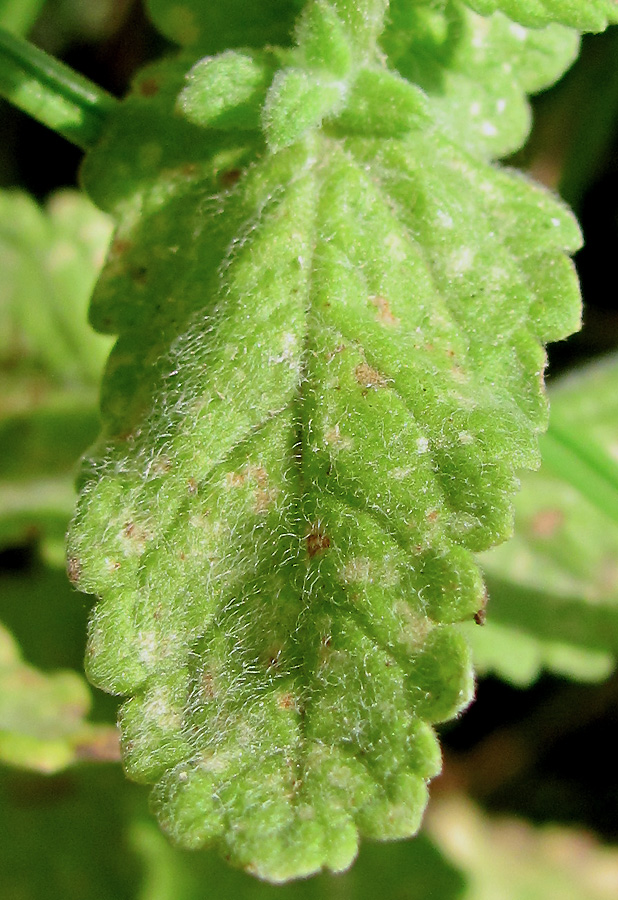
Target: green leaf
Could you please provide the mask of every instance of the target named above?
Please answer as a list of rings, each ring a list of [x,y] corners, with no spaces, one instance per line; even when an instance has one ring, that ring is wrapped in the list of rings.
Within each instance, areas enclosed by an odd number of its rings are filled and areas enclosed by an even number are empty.
[[[85,722],[90,706],[90,692],[84,679],[75,672],[65,671],[45,674],[25,664],[10,633],[0,624],[0,759],[2,763],[49,773],[60,771],[81,758],[114,758],[117,741],[114,728],[105,725],[97,726]]]
[[[515,536],[511,541],[481,556],[490,592],[488,635],[472,637],[477,663],[513,681],[524,682],[537,676],[541,666],[577,678],[605,677],[613,667],[618,653],[618,525],[589,497],[544,463],[540,472],[524,475],[522,489],[516,500]],[[618,445],[618,361],[611,359],[602,364],[595,364],[556,384],[552,391],[552,419],[564,431],[583,436],[583,447],[598,447],[611,465]],[[515,648],[523,644],[536,646],[536,666],[513,671]],[[505,647],[501,657],[489,643],[495,639]],[[513,638],[510,653],[506,645]]]
[[[44,4],[45,0],[0,0],[0,27],[14,34],[22,35],[26,35],[36,20]]]
[[[616,0],[465,0],[469,5],[482,15],[487,15],[499,10],[516,22],[533,27],[543,26],[550,23],[560,23],[582,31],[599,32],[604,30],[608,24],[618,22],[618,5]]]
[[[290,115],[289,146],[273,153],[259,131],[200,128],[173,114],[182,85],[182,58],[137,77],[135,93],[85,164],[85,181],[121,220],[90,314],[97,327],[121,334],[111,357],[103,391],[104,433],[83,474],[81,500],[70,538],[70,568],[78,586],[102,597],[91,622],[87,667],[92,681],[111,692],[130,695],[121,713],[125,764],[130,777],[155,784],[153,804],[167,833],[186,847],[216,844],[228,859],[267,880],[282,881],[326,868],[344,870],[356,854],[359,834],[384,840],[412,835],[420,824],[428,781],[439,769],[439,751],[431,725],[452,716],[469,701],[473,685],[466,644],[452,623],[471,617],[483,602],[483,584],[471,553],[509,535],[516,467],[538,464],[537,433],[546,426],[542,340],[563,336],[578,325],[579,296],[568,253],[579,247],[579,232],[570,214],[540,187],[470,156],[431,121],[432,107],[414,86],[384,68],[374,41],[382,3],[334,3],[354,48],[354,67],[344,79],[349,106],[331,110],[321,127]],[[395,127],[376,131],[376,111],[387,96]]]
[[[0,288],[0,546],[14,545],[45,535],[45,554],[62,560],[65,529],[74,504],[74,470],[76,461],[94,439],[99,428],[95,388],[109,343],[86,326],[86,306],[110,236],[110,221],[78,193],[66,191],[53,196],[44,211],[25,195],[15,192],[0,192],[0,260],[3,276]]]
[[[212,53],[234,47],[251,47],[273,44],[289,43],[295,19],[303,4],[301,0],[262,0],[258,3],[248,3],[244,0],[226,0],[226,4],[216,3],[205,3],[201,0],[147,0],[147,9],[153,22],[162,33],[171,40],[184,46],[196,47],[204,53]]]
[[[87,303],[109,240],[111,226],[109,220],[92,206],[86,198],[73,191],[62,191],[53,196],[43,210],[27,194],[3,190],[0,195],[0,264],[3,274],[0,290],[0,369],[2,405],[6,410],[13,392],[12,384],[17,383],[15,389],[27,393],[24,377],[47,379],[57,385],[75,384],[96,385],[110,343],[84,327]]]
[[[411,0],[391,0],[389,24],[380,41],[391,63],[406,78],[422,87],[431,98],[433,111],[441,126],[458,145],[485,158],[496,158],[512,152],[521,146],[529,131],[531,118],[526,94],[537,92],[555,81],[574,60],[578,51],[579,41],[575,31],[554,24],[542,30],[519,27],[500,14],[483,19],[459,3],[445,2],[426,4]]]

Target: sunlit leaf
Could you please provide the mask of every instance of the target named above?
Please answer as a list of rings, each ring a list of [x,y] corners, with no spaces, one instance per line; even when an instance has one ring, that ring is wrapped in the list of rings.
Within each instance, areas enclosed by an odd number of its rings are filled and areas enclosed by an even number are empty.
[[[472,617],[483,603],[484,588],[472,552],[509,535],[516,468],[538,464],[537,433],[546,426],[542,341],[563,336],[578,325],[579,296],[568,254],[579,246],[579,229],[561,203],[523,178],[488,165],[455,144],[423,91],[386,67],[376,45],[384,1],[310,3],[297,31],[299,48],[274,60],[280,67],[265,90],[260,76],[213,113],[212,97],[225,98],[221,80],[251,55],[191,69],[186,56],[138,75],[134,92],[86,163],[83,177],[97,199],[121,220],[106,268],[94,295],[91,316],[97,328],[121,335],[109,362],[103,393],[104,432],[83,473],[81,500],[70,538],[70,571],[77,586],[102,597],[91,622],[87,667],[92,681],[109,691],[130,696],[121,713],[125,765],[130,777],[155,784],[153,804],[164,827],[178,843],[193,848],[215,843],[231,861],[272,882],[351,864],[361,835],[385,840],[412,835],[419,827],[429,779],[439,770],[440,756],[432,724],[452,716],[471,699],[472,679],[466,643],[453,624]],[[340,15],[340,33],[319,58],[320,16]],[[329,86],[308,111],[308,85]],[[261,116],[254,113],[260,89],[264,96]]]
[[[415,0],[390,0],[390,23],[380,41],[392,64],[405,77],[423,88],[432,99],[432,108],[442,127],[457,144],[484,157],[501,157],[520,147],[528,133],[531,117],[526,95],[537,92],[555,81],[577,56],[579,41],[576,32],[558,25],[540,29],[517,26],[500,13],[484,19],[460,3],[448,2],[419,3]]]
[[[602,31],[610,24],[618,21],[618,3],[614,0],[467,0],[470,6],[480,13],[486,15],[498,10],[504,13],[516,22],[535,27],[557,22],[580,30],[597,32]]]

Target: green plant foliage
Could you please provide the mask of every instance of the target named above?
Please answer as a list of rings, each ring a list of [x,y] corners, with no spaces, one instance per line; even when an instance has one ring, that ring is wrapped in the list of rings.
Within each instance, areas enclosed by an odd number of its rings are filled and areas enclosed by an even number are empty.
[[[83,196],[67,191],[54,195],[43,210],[24,193],[0,192],[0,265],[4,276],[0,288],[0,547],[46,535],[45,553],[60,560],[63,556],[64,532],[74,504],[74,463],[94,439],[99,426],[95,389],[110,342],[86,329],[84,320],[87,303],[110,237],[110,221]]]
[[[139,861],[130,851],[127,834],[127,819],[134,815],[136,800],[119,767],[77,768],[51,778],[13,771],[0,771],[0,815],[3,825],[3,835],[0,844],[0,870],[2,874],[2,897],[7,900],[136,900],[141,880]]]
[[[452,624],[473,616],[483,603],[483,585],[472,554],[509,535],[516,467],[537,465],[537,432],[546,426],[542,343],[577,328],[580,296],[567,254],[580,246],[578,227],[560,202],[521,177],[488,165],[453,142],[431,97],[387,67],[377,46],[385,2],[309,2],[296,30],[298,48],[269,55],[279,66],[265,92],[264,57],[243,51],[192,65],[187,54],[147,69],[86,162],[83,178],[95,199],[119,218],[119,228],[91,307],[94,326],[121,335],[110,359],[103,391],[104,434],[83,473],[81,499],[70,537],[70,572],[77,586],[102,597],[91,622],[87,666],[92,681],[110,692],[131,695],[121,713],[125,767],[132,778],[156,784],[152,802],[167,833],[188,848],[215,843],[230,860],[273,882],[350,865],[360,834],[384,840],[416,832],[426,799],[426,783],[439,769],[440,755],[431,724],[449,718],[471,699],[472,679],[466,644]],[[558,58],[542,78],[564,66],[574,47],[550,39]],[[246,75],[235,92],[222,88],[238,66]],[[318,83],[338,88],[313,96],[310,88]],[[321,55],[319,34],[332,33]]]
[[[83,677],[74,672],[66,671],[45,674],[25,664],[10,633],[0,624],[0,762],[48,773],[59,771],[78,760],[108,755],[116,740],[115,728],[92,725],[84,721],[90,709],[90,691]]]
[[[618,888],[618,852],[616,848],[601,845],[588,832],[552,825],[536,829],[521,820],[486,817],[468,801],[454,797],[435,805],[432,811],[429,831],[448,859],[465,873],[467,884],[460,900],[546,900],[550,897],[559,897],[563,900],[612,900]]]
[[[0,0],[0,27],[5,29],[15,34],[25,35],[29,30],[39,14],[45,0]]]
[[[525,29],[499,14],[484,19],[457,2],[418,3],[414,0],[390,0],[390,21],[381,39],[381,45],[388,55],[389,61],[405,78],[422,87],[432,100],[432,110],[442,129],[461,147],[483,158],[496,158],[512,152],[521,146],[530,128],[530,114],[527,97],[554,82],[571,63],[577,54],[580,39],[575,32],[558,25],[551,25],[543,29]]]
[[[425,900],[428,896],[443,900],[457,900],[462,896],[465,880],[426,836],[421,835],[413,842],[397,842],[390,845],[363,844],[354,867],[347,873],[335,875],[328,873],[289,885],[273,887],[229,867],[212,853],[193,854],[173,848],[151,822],[136,821],[131,830],[132,843],[142,862],[144,875],[139,900],[204,900],[221,897],[239,900],[290,900],[369,900],[379,894],[389,898],[404,898],[408,900]]]
[[[227,0],[226,4],[206,3],[201,0],[147,0],[147,8],[154,23],[165,36],[181,45],[194,47],[204,53],[213,53],[233,47],[262,46],[267,43],[282,44],[289,43],[295,19],[303,4],[301,0],[268,0],[248,3],[244,0]]]
[[[490,621],[484,635],[471,635],[478,664],[524,684],[537,675],[541,666],[576,677],[604,677],[613,666],[618,653],[618,526],[590,498],[544,464],[539,472],[526,474],[516,502],[516,534],[509,542],[480,556],[490,592]],[[555,385],[552,391],[552,421],[568,434],[586,434],[586,446],[605,454],[610,466],[618,445],[618,363],[613,359],[591,366]],[[500,644],[513,639],[529,649],[522,654],[499,654]]]
[[[467,0],[470,6],[485,16],[499,10],[515,21],[533,27],[537,27],[556,22],[584,31],[600,32],[604,30],[608,24],[618,22],[618,5],[616,0]]]

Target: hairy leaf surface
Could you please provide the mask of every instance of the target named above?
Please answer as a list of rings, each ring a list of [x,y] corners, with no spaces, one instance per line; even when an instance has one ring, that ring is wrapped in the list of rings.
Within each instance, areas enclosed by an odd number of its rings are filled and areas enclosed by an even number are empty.
[[[389,61],[404,77],[421,86],[432,99],[432,109],[442,128],[460,146],[485,158],[495,158],[506,155],[521,146],[530,128],[530,112],[526,95],[537,92],[555,81],[573,61],[578,52],[579,38],[575,31],[555,24],[542,29],[529,29],[517,26],[499,12],[487,19],[475,14],[462,4],[448,0],[429,4],[408,0],[391,0],[390,21],[381,39],[381,45],[388,55]]]
[[[499,10],[515,21],[533,27],[543,26],[549,23],[560,23],[584,31],[601,32],[610,24],[618,21],[618,0],[467,0],[470,6],[481,14],[486,15]]]
[[[618,655],[618,525],[583,492],[552,471],[548,460],[538,472],[524,475],[522,491],[516,499],[515,537],[507,543],[480,556],[489,586],[491,613],[486,635],[473,635],[473,644],[480,665],[519,681],[526,680],[525,669],[518,675],[509,660],[517,656],[520,663],[528,657],[529,676],[537,675],[541,666],[575,677],[604,677],[613,666]],[[552,421],[565,433],[583,436],[583,447],[601,460],[605,454],[608,469],[614,465],[618,443],[618,363],[610,359],[557,383],[552,391]],[[530,659],[531,647],[525,653],[507,652],[510,635],[517,645],[536,643],[536,667]],[[500,644],[505,652],[496,652]]]
[[[431,724],[448,718],[468,702],[473,685],[465,640],[451,624],[472,616],[483,603],[484,588],[471,551],[484,549],[509,534],[516,467],[537,465],[537,432],[546,426],[542,341],[563,336],[577,326],[579,302],[571,264],[564,255],[580,245],[573,217],[553,198],[518,175],[489,166],[453,143],[423,91],[386,67],[376,49],[385,2],[310,3],[297,29],[298,49],[264,56],[244,51],[195,65],[181,94],[184,56],[138,77],[135,94],[117,120],[87,163],[84,178],[122,221],[91,309],[96,326],[121,335],[109,362],[103,399],[106,429],[84,472],[81,501],[70,538],[70,572],[79,586],[102,597],[91,623],[87,668],[93,681],[109,691],[132,695],[121,711],[125,764],[131,777],[156,784],[153,803],[166,830],[188,848],[215,842],[231,860],[272,881],[350,865],[360,834],[381,839],[409,836],[418,828],[428,781],[439,770],[439,752]],[[224,84],[236,70],[247,76],[228,102]],[[277,68],[270,81],[250,73]]]

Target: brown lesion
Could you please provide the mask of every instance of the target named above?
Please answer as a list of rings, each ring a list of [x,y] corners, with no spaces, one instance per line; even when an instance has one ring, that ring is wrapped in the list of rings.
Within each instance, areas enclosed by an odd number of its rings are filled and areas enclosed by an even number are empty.
[[[319,525],[314,525],[311,531],[306,538],[306,547],[308,556],[312,559],[317,555],[322,553],[332,546],[329,536],[321,529]]]
[[[387,386],[387,380],[385,376],[377,370],[368,365],[365,361],[356,366],[354,373],[357,382],[364,387],[369,388],[382,388]]]
[[[266,511],[271,507],[279,493],[278,489],[269,485],[268,473],[264,467],[260,465],[249,464],[239,471],[229,472],[226,475],[226,483],[229,488],[238,488],[243,487],[249,479],[256,485],[254,492],[254,510],[258,513],[262,513]]]
[[[139,82],[138,89],[140,95],[148,98],[157,95],[160,89],[160,85],[157,79],[153,77],[148,77]]]
[[[218,177],[222,187],[227,188],[233,187],[240,179],[242,175],[242,170],[239,168],[233,168],[220,173]]]
[[[476,624],[481,626],[485,624],[486,620],[486,612],[487,604],[489,599],[489,595],[486,587],[485,589],[481,606],[474,615],[474,620]]]
[[[377,319],[384,324],[392,327],[396,327],[400,325],[400,319],[392,313],[388,300],[384,297],[380,295],[376,295],[369,298],[369,303],[375,307],[377,311]]]
[[[152,536],[148,529],[132,520],[128,520],[124,525],[122,531],[122,535],[126,540],[130,542],[136,553],[142,553],[147,543]]]
[[[70,557],[67,561],[67,575],[72,585],[77,586],[81,577],[82,571],[81,563],[79,559],[75,557]]]

